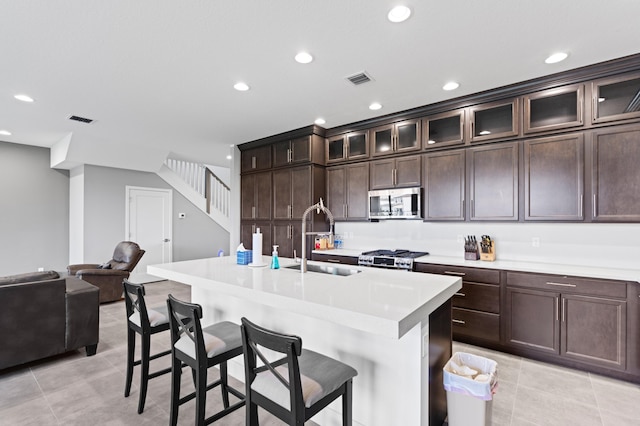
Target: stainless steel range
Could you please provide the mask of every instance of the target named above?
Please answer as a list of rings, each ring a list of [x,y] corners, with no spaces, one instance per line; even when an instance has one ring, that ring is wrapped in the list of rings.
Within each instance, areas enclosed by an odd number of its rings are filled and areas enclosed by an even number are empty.
[[[399,249],[393,250],[384,250],[375,250],[362,253],[358,258],[358,265],[363,266],[369,266],[389,268],[409,270],[413,270],[414,259],[429,254],[428,252],[417,252]]]

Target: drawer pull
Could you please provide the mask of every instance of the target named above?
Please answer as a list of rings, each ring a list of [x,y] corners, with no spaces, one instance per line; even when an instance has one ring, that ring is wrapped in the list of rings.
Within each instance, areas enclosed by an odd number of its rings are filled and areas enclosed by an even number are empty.
[[[465,276],[466,274],[462,272],[450,271],[444,271],[445,274],[460,276]]]
[[[454,296],[466,297],[465,296],[467,295],[464,293],[455,293]]]
[[[326,259],[327,262],[336,263],[341,263],[340,260],[336,259]]]
[[[460,324],[464,324],[462,325],[466,324],[466,322],[462,320],[454,319],[452,319],[452,322],[455,323]]]
[[[569,287],[576,287],[576,285],[574,284],[560,283],[552,282],[548,282],[545,284],[550,285],[556,286]]]

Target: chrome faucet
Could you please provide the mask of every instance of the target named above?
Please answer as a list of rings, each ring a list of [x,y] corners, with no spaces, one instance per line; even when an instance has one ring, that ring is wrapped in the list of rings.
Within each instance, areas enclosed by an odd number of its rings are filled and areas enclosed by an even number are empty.
[[[310,212],[316,209],[316,214],[320,214],[320,211],[324,212],[329,219],[330,223],[330,238],[333,242],[334,234],[334,218],[332,214],[329,209],[325,207],[321,197],[319,203],[313,205],[307,208],[304,212],[302,218],[302,243],[301,264],[300,268],[302,274],[307,272],[306,245],[306,239],[307,235],[322,234],[320,233],[326,234],[326,232],[306,232],[306,221],[308,216]]]

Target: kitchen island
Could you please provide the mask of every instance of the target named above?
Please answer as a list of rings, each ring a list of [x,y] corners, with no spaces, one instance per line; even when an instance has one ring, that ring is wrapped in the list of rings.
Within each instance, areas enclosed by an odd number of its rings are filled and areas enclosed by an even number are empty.
[[[344,276],[314,272],[302,273],[286,267],[295,265],[293,259],[280,258],[280,270],[237,265],[235,257],[220,257],[148,266],[147,273],[191,285],[192,301],[203,306],[203,326],[226,319],[239,323],[242,316],[267,328],[301,336],[305,347],[338,359],[354,367],[359,372],[353,383],[353,425],[381,426],[398,425],[433,425],[441,422],[443,413],[440,371],[451,352],[450,299],[462,285],[461,278],[372,268],[339,267],[356,273]],[[320,425],[339,425],[341,407],[338,401],[312,419]],[[241,358],[236,358],[229,366],[230,374],[242,381],[244,376]],[[432,382],[431,394],[438,393],[439,398],[430,397],[430,377]],[[269,266],[270,257],[263,256],[263,262]],[[323,265],[320,261],[308,265]],[[330,269],[336,265],[324,264]]]

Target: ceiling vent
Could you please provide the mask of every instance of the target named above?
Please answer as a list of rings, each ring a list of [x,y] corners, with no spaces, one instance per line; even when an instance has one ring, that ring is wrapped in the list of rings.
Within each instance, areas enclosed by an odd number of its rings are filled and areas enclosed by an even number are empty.
[[[71,115],[71,116],[67,117],[71,120],[80,122],[88,124],[90,124],[95,121],[92,119],[79,116],[75,115]]]
[[[348,80],[354,85],[360,85],[369,82],[373,80],[366,72],[360,72],[362,73],[355,74],[347,77],[347,81]]]

